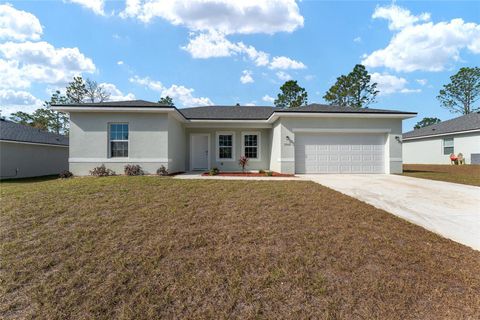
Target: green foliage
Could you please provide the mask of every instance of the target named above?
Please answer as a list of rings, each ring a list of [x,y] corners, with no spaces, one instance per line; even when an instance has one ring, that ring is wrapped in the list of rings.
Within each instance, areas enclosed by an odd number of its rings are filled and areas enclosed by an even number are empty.
[[[167,176],[169,175],[168,170],[164,167],[166,166],[161,165],[159,169],[158,168],[156,172],[157,174],[158,175],[163,176]]]
[[[125,175],[130,176],[137,176],[144,175],[144,173],[140,165],[133,165],[129,164],[124,167],[124,171]]]
[[[260,169],[259,172],[259,174],[265,174],[266,171],[262,169]]]
[[[86,87],[86,85],[82,77],[78,76],[79,77],[74,77],[73,81],[69,83],[69,84],[66,89],[66,95],[68,99],[69,103],[82,103],[87,96],[88,91]]]
[[[307,104],[308,100],[308,94],[305,89],[299,86],[297,82],[298,81],[290,80],[284,83],[280,88],[281,92],[277,95],[277,99],[274,102],[275,106],[281,108],[293,108],[302,106]]]
[[[116,174],[113,170],[109,169],[106,168],[104,164],[100,165],[102,166],[96,167],[90,171],[90,175],[98,177],[115,176]]]
[[[59,178],[66,179],[73,177],[73,173],[67,170],[64,170],[60,172],[59,177]]]
[[[168,106],[172,106],[172,107],[174,106],[174,102],[172,98],[171,97],[167,95],[168,96],[163,97],[162,96],[158,102],[160,104]]]
[[[417,129],[425,127],[431,125],[436,124],[441,122],[442,121],[438,118],[434,117],[425,117],[414,126],[414,129]]]
[[[269,176],[273,176],[273,172],[272,171],[268,171],[264,173],[266,174],[264,175]]]
[[[19,111],[16,112],[11,114],[10,116],[10,120],[17,123],[25,125],[31,125],[32,121],[33,122],[33,116],[25,112]]]
[[[480,97],[480,68],[478,67],[468,68],[470,67],[463,67],[456,74],[450,77],[451,82],[443,86],[437,97],[442,107],[447,109],[453,113],[468,114],[480,110],[480,106],[475,104]]]
[[[210,169],[209,174],[210,175],[212,176],[220,174],[219,173],[219,169],[216,167],[214,167]]]
[[[378,83],[371,83],[371,77],[364,66],[358,63],[348,75],[342,75],[338,77],[336,82],[326,93],[323,98],[332,105],[347,107],[360,108],[365,107],[374,102],[379,92],[376,88]]]

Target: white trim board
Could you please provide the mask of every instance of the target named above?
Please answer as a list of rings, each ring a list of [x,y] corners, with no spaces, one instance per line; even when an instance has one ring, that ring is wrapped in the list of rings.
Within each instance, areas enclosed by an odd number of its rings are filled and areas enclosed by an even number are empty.
[[[68,145],[60,145],[44,143],[26,142],[21,141],[5,140],[0,139],[0,142],[11,143],[23,144],[32,145],[46,146],[57,147],[63,147],[67,148],[70,146]]]
[[[164,158],[122,158],[118,157],[114,158],[80,158],[76,157],[78,158],[69,158],[69,162],[74,163],[130,163],[168,163],[173,161],[172,159]]]
[[[328,128],[292,128],[291,131],[295,133],[297,132],[302,133],[390,133],[391,129],[384,128],[378,129],[365,129],[361,128],[357,129],[337,128],[332,128],[334,129]]]

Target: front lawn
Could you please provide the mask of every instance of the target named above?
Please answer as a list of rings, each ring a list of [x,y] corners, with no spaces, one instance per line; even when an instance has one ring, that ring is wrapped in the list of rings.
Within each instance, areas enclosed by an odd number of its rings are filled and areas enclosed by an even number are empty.
[[[0,240],[0,318],[71,319],[248,318],[291,319],[301,318],[408,319],[480,318],[480,253],[427,231],[383,211],[315,183],[296,181],[272,181],[179,180],[156,177],[110,177],[106,178],[78,178],[67,180],[27,180],[1,183]]]
[[[457,183],[476,186],[480,186],[480,165],[429,165],[411,164],[409,165],[403,165],[403,175],[408,176],[426,179],[436,180]]]

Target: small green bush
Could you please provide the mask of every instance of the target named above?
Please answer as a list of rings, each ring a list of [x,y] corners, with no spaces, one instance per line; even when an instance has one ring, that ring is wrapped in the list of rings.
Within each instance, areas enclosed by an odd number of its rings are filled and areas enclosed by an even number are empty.
[[[90,175],[98,177],[115,176],[116,174],[113,170],[109,169],[106,168],[104,164],[100,165],[102,166],[96,167],[90,171]]]
[[[60,178],[65,179],[73,177],[73,173],[67,170],[64,170],[60,172],[59,177]]]
[[[124,171],[125,175],[130,176],[135,176],[144,175],[144,173],[140,165],[127,165],[124,167]]]
[[[271,171],[267,171],[265,172],[266,176],[273,176],[273,172]]]
[[[161,165],[159,169],[157,169],[156,173],[158,174],[156,175],[163,176],[167,176],[169,175],[168,170],[164,167],[166,166]]]
[[[214,176],[214,175],[218,175],[219,173],[219,169],[216,167],[212,168],[211,168],[209,172],[209,175]]]
[[[265,174],[266,171],[262,169],[260,169],[259,172],[261,174]]]

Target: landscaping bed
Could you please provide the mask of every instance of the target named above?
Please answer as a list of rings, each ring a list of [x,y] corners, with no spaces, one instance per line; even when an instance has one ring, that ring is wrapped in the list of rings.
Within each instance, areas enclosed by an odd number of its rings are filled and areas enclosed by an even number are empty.
[[[219,172],[215,174],[211,174],[210,172],[206,172],[201,175],[203,176],[220,176],[241,177],[295,177],[295,175],[291,174],[284,174],[276,172],[270,171],[271,174],[255,172]]]
[[[480,186],[480,165],[435,165],[413,164],[403,164],[403,175],[412,177],[435,180],[456,183],[476,186]]]

